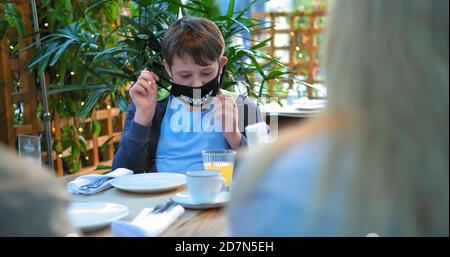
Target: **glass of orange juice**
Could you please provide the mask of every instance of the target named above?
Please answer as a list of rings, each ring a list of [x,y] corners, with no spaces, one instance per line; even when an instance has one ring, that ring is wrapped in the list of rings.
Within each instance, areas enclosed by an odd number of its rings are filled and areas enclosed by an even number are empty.
[[[220,171],[225,180],[225,182],[229,190],[231,185],[234,167],[234,164],[236,155],[236,151],[227,149],[220,149],[218,150],[203,150],[202,152],[204,167],[205,170],[211,170]]]

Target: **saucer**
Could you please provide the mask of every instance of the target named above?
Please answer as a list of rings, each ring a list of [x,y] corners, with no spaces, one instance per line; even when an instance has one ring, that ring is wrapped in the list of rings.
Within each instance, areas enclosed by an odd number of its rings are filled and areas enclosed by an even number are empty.
[[[228,203],[230,199],[230,192],[227,191],[219,193],[213,202],[209,203],[193,203],[192,198],[187,191],[186,191],[175,194],[171,199],[174,201],[182,205],[183,207],[191,209],[209,209],[222,207]]]

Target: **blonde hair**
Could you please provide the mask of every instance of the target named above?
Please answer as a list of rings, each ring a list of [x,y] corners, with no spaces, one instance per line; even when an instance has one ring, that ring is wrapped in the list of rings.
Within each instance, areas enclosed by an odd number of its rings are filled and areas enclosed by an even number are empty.
[[[448,153],[449,131],[448,127],[449,85],[448,63],[449,49],[449,34],[448,1],[404,0],[339,0],[332,8],[327,36],[326,59],[328,94],[328,113],[333,112],[317,120],[337,117],[346,124],[318,129],[308,135],[325,132],[331,135],[330,148],[322,168],[322,178],[316,196],[318,200],[314,212],[324,207],[333,187],[339,176],[337,167],[342,164],[342,152],[351,153],[351,164],[344,167],[351,177],[345,192],[346,206],[341,206],[347,215],[344,223],[339,226],[339,235],[359,235],[363,228],[375,229],[374,233],[408,236],[448,234],[449,222],[449,170]],[[304,128],[301,124],[296,130],[281,136],[277,147],[259,152],[258,160],[260,168],[242,176],[238,182],[235,199],[241,199],[251,190],[241,188],[256,185],[273,160],[292,146],[305,138]]]

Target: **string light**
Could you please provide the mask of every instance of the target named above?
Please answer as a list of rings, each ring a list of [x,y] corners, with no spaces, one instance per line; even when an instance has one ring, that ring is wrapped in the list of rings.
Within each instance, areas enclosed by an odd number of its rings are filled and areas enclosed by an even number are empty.
[[[84,106],[85,102],[83,101],[79,104],[82,106]]]
[[[76,72],[72,71],[71,70],[70,75],[74,76],[76,74],[74,73]]]
[[[94,38],[96,36],[93,34],[91,34],[91,38]]]
[[[84,158],[87,160],[89,160],[89,157],[87,156]]]
[[[60,76],[58,72],[56,75],[56,77],[59,77]]]
[[[83,132],[83,128],[80,127],[78,130],[80,133]]]
[[[43,26],[48,27],[48,23],[47,22],[43,24],[45,25]]]
[[[56,130],[53,126],[52,131],[53,132],[57,131]]]
[[[61,158],[64,156],[61,154],[59,154],[58,157]]]
[[[300,51],[300,47],[298,46],[297,45],[295,49],[297,50],[295,51]]]
[[[111,106],[109,105],[107,105],[107,109],[111,109]]]

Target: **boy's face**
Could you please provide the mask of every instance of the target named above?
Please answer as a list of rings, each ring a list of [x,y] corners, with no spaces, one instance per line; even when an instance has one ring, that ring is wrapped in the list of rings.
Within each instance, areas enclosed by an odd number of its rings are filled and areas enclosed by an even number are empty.
[[[180,58],[175,55],[172,61],[172,66],[168,68],[168,64],[164,61],[165,68],[171,77],[174,83],[194,87],[200,87],[202,86],[216,77],[220,68],[220,71],[227,62],[227,58],[223,56],[218,62],[212,62],[205,66],[197,65],[191,57]]]

